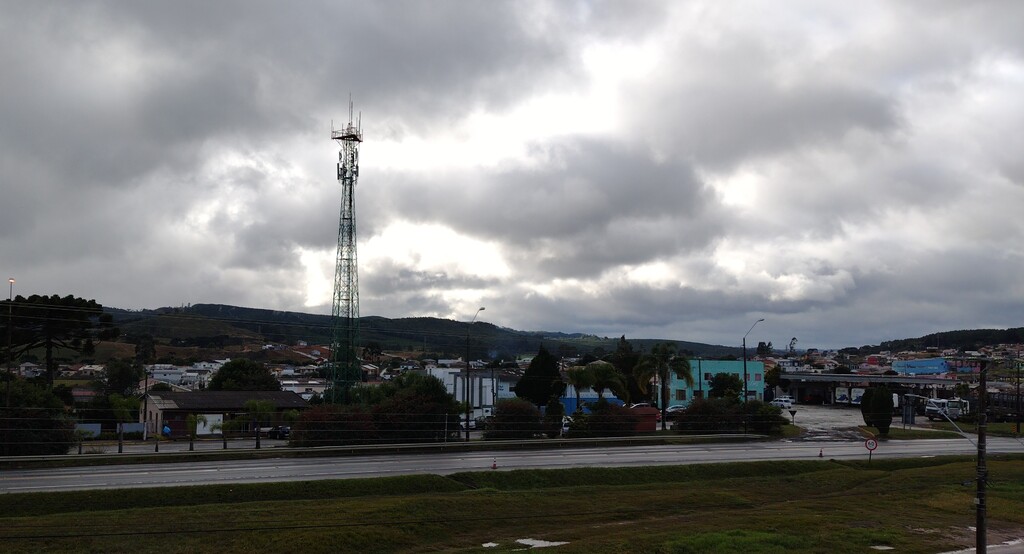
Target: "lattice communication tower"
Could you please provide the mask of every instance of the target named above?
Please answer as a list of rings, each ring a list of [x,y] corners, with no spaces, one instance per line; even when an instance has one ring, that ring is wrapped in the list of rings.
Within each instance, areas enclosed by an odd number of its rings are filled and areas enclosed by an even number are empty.
[[[362,374],[356,347],[359,331],[359,300],[354,192],[359,172],[359,147],[362,141],[361,116],[353,122],[352,105],[350,101],[348,123],[340,129],[335,129],[332,121],[331,138],[340,145],[337,178],[342,187],[342,195],[340,212],[332,316],[331,368],[330,372],[332,396],[331,401],[336,402],[346,397],[353,384],[361,381]]]

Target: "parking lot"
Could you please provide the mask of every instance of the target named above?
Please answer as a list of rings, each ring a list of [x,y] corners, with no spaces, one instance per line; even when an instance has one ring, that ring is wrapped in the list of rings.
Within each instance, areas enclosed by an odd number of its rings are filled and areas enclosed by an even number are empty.
[[[861,436],[855,427],[865,425],[859,406],[810,405],[794,404],[792,408],[795,412],[795,424],[805,429],[806,433],[799,440],[859,440]],[[791,419],[790,410],[783,410],[783,415]],[[894,426],[899,425],[897,416],[893,421]]]

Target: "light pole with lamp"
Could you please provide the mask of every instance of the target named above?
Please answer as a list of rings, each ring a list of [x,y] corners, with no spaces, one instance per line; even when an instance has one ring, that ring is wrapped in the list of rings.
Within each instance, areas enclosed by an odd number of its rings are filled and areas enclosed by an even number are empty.
[[[1020,352],[1018,351],[1014,360],[1014,364],[1016,371],[1016,388],[1015,407],[1016,417],[1015,434],[1019,437],[1020,433],[1021,423],[1021,374],[1022,362],[1020,356]]]
[[[470,423],[471,403],[470,388],[471,384],[470,373],[470,338],[472,326],[480,312],[486,309],[481,306],[476,312],[467,327],[466,358],[466,367],[465,388],[464,395],[466,407],[465,420],[465,433],[466,441],[469,442],[470,438]]]
[[[764,321],[764,318],[760,318],[754,322],[754,323],[743,337],[742,341],[743,357],[743,390],[744,396],[743,401],[745,404],[748,400],[748,385],[747,381],[748,377],[747,370],[747,353],[745,344],[745,340],[747,336],[757,324]]]
[[[13,316],[13,287],[15,280],[12,276],[9,280],[9,291],[7,337],[7,373],[6,396],[6,407],[10,407],[11,398],[10,394],[11,388],[11,382],[13,379],[13,371],[12,367],[13,363],[12,336]]]

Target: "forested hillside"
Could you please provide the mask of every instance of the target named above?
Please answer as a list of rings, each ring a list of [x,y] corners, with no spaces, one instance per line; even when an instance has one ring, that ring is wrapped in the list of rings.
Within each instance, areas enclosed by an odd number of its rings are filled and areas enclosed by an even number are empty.
[[[185,307],[137,311],[108,309],[125,333],[133,335],[148,334],[158,338],[207,342],[216,337],[221,337],[229,343],[244,340],[262,340],[275,343],[294,344],[300,340],[313,344],[329,344],[331,333],[331,316],[323,315],[240,307],[217,304],[197,304]],[[424,317],[391,319],[371,316],[360,318],[360,342],[365,346],[388,351],[421,352],[450,357],[465,357],[468,327],[466,322]],[[500,327],[479,320],[473,325],[470,335],[470,356],[475,359],[511,359],[518,355],[536,353],[542,343],[551,351],[566,356],[592,354],[600,356],[614,351],[620,338],[556,332],[524,332]],[[672,340],[682,352],[705,357],[740,356],[739,348]],[[625,337],[638,349],[648,350],[656,343],[669,341]]]

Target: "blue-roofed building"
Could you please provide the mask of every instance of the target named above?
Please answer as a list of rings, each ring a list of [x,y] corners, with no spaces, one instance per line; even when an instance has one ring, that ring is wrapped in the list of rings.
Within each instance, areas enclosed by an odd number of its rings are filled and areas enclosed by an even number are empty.
[[[892,363],[892,370],[899,374],[910,375],[925,375],[944,374],[954,370],[945,358],[931,358],[932,359],[897,360]]]
[[[717,373],[724,373],[736,375],[742,383],[744,373],[742,360],[714,360],[690,359],[691,373],[694,378],[694,386],[689,386],[670,371],[669,392],[669,406],[676,405],[687,405],[693,398],[704,398],[708,396],[710,382]],[[747,391],[749,400],[764,400],[764,362],[747,360]]]

